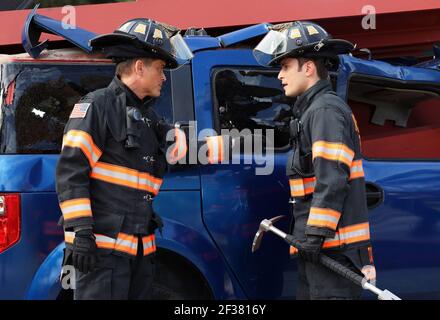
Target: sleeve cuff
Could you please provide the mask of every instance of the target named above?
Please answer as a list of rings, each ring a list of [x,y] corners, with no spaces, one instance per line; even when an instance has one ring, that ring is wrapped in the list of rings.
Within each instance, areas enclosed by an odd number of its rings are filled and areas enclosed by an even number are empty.
[[[81,218],[77,218],[68,220],[64,220],[64,228],[65,230],[70,229],[72,229],[80,227],[90,227],[90,225],[93,229],[94,221],[92,217],[83,217]]]
[[[306,226],[305,234],[307,235],[311,235],[320,236],[327,238],[334,238],[336,233],[335,231],[328,228],[324,228],[311,226]]]

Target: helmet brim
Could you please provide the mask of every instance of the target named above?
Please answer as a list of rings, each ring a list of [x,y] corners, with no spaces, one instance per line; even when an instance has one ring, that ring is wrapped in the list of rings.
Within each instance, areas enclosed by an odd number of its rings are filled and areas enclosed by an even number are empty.
[[[137,38],[135,36],[126,34],[110,33],[111,34],[106,34],[97,36],[91,39],[90,40],[90,46],[95,50],[103,48],[108,46],[112,46],[122,44],[129,43],[135,39]]]
[[[138,57],[148,57],[160,59],[166,62],[166,67],[170,69],[174,69],[178,67],[178,63],[176,59],[169,53],[157,47],[150,46],[149,44],[140,42],[135,36],[126,34],[114,33],[106,34],[95,37],[90,40],[90,45],[93,50],[101,50],[108,47],[120,45],[131,45],[144,50],[145,52],[145,56],[141,55]]]
[[[346,40],[340,39],[329,39],[323,42],[324,46],[321,50],[317,51],[314,50],[316,43],[311,44],[297,49],[293,51],[287,52],[277,56],[268,62],[268,66],[276,66],[280,64],[283,59],[287,58],[310,57],[308,58],[319,57],[328,57],[326,58],[336,57],[340,54],[346,54],[354,50],[355,46],[354,44]]]

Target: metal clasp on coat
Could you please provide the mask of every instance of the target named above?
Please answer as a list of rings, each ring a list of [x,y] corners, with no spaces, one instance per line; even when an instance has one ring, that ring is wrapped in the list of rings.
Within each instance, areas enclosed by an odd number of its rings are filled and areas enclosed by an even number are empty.
[[[155,156],[145,156],[141,158],[148,163],[154,163],[156,161],[154,157]]]
[[[150,127],[151,127],[151,122],[153,121],[148,118],[144,117],[142,119],[147,126]]]

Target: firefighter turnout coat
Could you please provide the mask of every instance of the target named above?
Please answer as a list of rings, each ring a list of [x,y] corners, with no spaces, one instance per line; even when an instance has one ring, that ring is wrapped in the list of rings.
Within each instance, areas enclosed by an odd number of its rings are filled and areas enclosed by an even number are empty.
[[[57,178],[56,186],[64,225],[66,246],[72,245],[75,234],[72,228],[92,225],[98,249],[130,257],[136,257],[138,242],[138,235],[142,237],[144,256],[156,251],[154,229],[161,224],[160,219],[153,211],[152,200],[158,194],[167,165],[165,157],[164,142],[166,133],[170,127],[161,122],[151,107],[151,100],[146,102],[140,101],[116,76],[108,87],[90,93],[75,105],[64,131],[63,146],[56,172]],[[132,119],[127,115],[134,106],[140,112],[142,117]]]
[[[292,201],[294,205],[294,223],[293,234],[300,239],[304,239],[306,235],[316,235],[326,237],[323,246],[324,250],[346,251],[352,248],[365,248],[362,261],[364,265],[373,263],[371,250],[365,184],[361,155],[359,131],[354,117],[349,106],[332,91],[330,82],[326,80],[321,80],[297,99],[293,110],[298,119],[291,121],[291,134],[294,146],[294,152],[289,159],[286,168],[290,186]],[[291,246],[291,254],[295,254],[297,250]]]

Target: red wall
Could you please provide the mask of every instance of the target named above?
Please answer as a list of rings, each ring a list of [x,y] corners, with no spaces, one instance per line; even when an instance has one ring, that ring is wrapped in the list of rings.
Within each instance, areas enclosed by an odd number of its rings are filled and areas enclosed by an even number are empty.
[[[176,25],[183,29],[193,26],[209,28],[218,28],[232,26],[245,26],[265,22],[280,22],[296,20],[316,20],[329,30],[334,36],[342,37],[357,43],[359,47],[369,47],[385,57],[390,50],[395,57],[396,50],[403,55],[414,51],[427,50],[433,42],[440,41],[440,0],[425,0],[421,1],[405,0],[313,0],[304,1],[284,0],[173,0],[162,1],[150,0],[138,0],[134,2],[76,6],[76,22],[78,26],[99,33],[111,32],[124,21],[136,17],[148,17],[161,21]],[[21,44],[21,29],[29,10],[0,12],[0,23],[2,32],[0,34],[0,46]],[[360,26],[363,17],[362,8],[366,5],[373,5],[377,10],[377,30],[365,30]],[[39,14],[61,20],[63,16],[60,8],[39,9]]]

